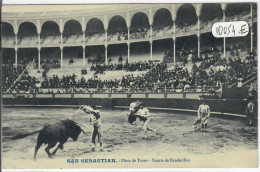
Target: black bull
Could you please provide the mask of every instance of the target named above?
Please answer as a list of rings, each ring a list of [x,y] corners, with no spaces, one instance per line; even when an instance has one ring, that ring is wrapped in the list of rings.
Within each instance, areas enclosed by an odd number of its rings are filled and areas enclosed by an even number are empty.
[[[85,133],[77,123],[71,120],[67,119],[68,120],[62,120],[57,122],[53,124],[46,124],[41,130],[31,133],[13,137],[12,139],[18,139],[23,138],[29,135],[36,134],[34,133],[39,133],[37,140],[37,144],[35,147],[34,159],[36,159],[36,156],[37,152],[43,143],[48,145],[45,149],[45,150],[49,157],[50,158],[55,155],[59,147],[62,151],[63,147],[63,144],[69,139],[67,138],[71,138],[74,140],[72,141],[77,141],[79,134],[80,136],[81,130],[85,135]],[[59,141],[59,145],[51,154],[49,150],[54,147],[57,143]]]

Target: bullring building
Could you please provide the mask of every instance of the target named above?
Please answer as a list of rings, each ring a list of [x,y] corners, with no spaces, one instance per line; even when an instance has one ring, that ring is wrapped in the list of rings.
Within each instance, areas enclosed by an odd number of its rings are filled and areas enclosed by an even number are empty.
[[[7,6],[3,6],[2,26],[3,65],[10,64],[14,67],[19,69],[15,76],[11,77],[4,73],[4,77],[8,78],[3,87],[5,91],[15,89],[17,79],[24,71],[34,78],[33,84],[40,80],[41,86],[46,78],[57,75],[56,80],[61,80],[62,76],[76,74],[79,80],[81,74],[85,73],[92,74],[90,71],[95,71],[94,75],[108,70],[129,69],[129,65],[134,64],[133,70],[142,71],[150,69],[148,66],[139,68],[139,64],[145,66],[145,63],[156,62],[162,62],[166,64],[177,64],[186,65],[190,71],[194,62],[206,63],[205,69],[217,61],[210,58],[217,56],[224,60],[234,56],[245,57],[256,52],[257,42],[257,34],[256,3],[213,3],[211,4],[121,4],[93,5],[71,6],[63,9],[58,6],[48,6],[28,7],[26,11],[12,10]],[[224,21],[246,21],[249,26],[249,33],[245,37],[222,38],[213,37],[211,30],[214,23]],[[125,72],[117,73],[111,73],[107,72],[106,77],[99,75],[100,79],[119,79],[113,87],[117,88],[121,86],[125,88],[130,84],[121,84],[121,75],[130,73]],[[156,84],[160,87],[178,88],[178,84]],[[196,76],[190,85],[195,86],[202,85]],[[63,86],[52,85],[45,88],[62,88]],[[87,82],[90,77],[82,76]],[[220,86],[217,80],[214,85]],[[73,85],[78,88],[82,86],[74,84]],[[140,83],[139,87],[146,87]],[[27,87],[36,87],[33,85],[28,85]],[[231,85],[238,81],[232,81]],[[105,84],[99,84],[99,88]],[[154,83],[148,86],[153,87]]]

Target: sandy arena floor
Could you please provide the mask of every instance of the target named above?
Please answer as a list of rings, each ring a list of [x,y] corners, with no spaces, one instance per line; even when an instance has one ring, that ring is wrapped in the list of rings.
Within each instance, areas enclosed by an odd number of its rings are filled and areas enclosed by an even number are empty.
[[[44,168],[43,164],[53,162],[64,159],[59,167],[54,164],[45,168],[65,168],[119,167],[117,166],[106,166],[105,164],[97,166],[91,164],[87,167],[83,164],[73,165],[66,163],[67,159],[96,158],[115,158],[122,167],[129,167],[129,164],[122,162],[122,159],[145,158],[150,162],[153,162],[152,158],[156,159],[169,158],[188,158],[192,163],[178,164],[174,163],[168,164],[158,164],[154,163],[151,165],[143,163],[139,164],[135,163],[132,167],[214,167],[219,167],[228,166],[235,167],[239,166],[246,167],[254,167],[257,155],[257,126],[248,126],[244,121],[236,119],[225,119],[218,117],[211,117],[208,124],[208,132],[193,132],[191,126],[196,117],[196,114],[188,114],[173,112],[164,112],[152,111],[150,126],[159,131],[158,135],[152,132],[148,132],[148,138],[144,139],[142,127],[142,122],[138,121],[136,126],[130,125],[127,121],[127,115],[128,111],[118,110],[101,110],[104,136],[104,152],[98,151],[92,151],[91,136],[93,127],[89,123],[88,114],[80,113],[72,118],[88,128],[83,128],[88,135],[80,134],[78,141],[74,142],[70,139],[64,145],[64,149],[58,151],[54,159],[50,160],[44,150],[45,144],[39,149],[36,162],[32,160],[37,137],[37,134],[18,140],[8,140],[7,136],[14,136],[20,133],[25,133],[35,131],[40,129],[47,123],[53,123],[68,116],[76,111],[76,108],[3,108],[3,139],[2,146],[3,168]],[[198,164],[200,158],[210,162]],[[14,164],[17,160],[21,163]],[[209,158],[212,157],[212,163]],[[66,164],[63,167],[62,163]]]

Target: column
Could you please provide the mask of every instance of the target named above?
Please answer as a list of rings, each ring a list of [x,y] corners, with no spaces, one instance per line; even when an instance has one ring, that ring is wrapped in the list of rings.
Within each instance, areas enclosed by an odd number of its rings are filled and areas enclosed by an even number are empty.
[[[128,27],[128,38],[127,42],[128,50],[128,64],[130,61],[130,27]]]
[[[62,69],[63,66],[63,30],[64,28],[63,21],[61,18],[59,21],[60,36],[60,46],[61,56],[60,65]]]
[[[18,62],[18,44],[17,46],[18,42],[18,37],[17,39],[18,35],[18,28],[19,28],[17,24],[17,22],[15,19],[13,27],[15,38],[15,46],[14,44],[15,52],[15,63],[14,64],[15,68],[17,68]]]
[[[85,67],[85,32],[83,29],[83,47],[82,45],[83,49],[83,70]]]
[[[61,36],[60,39],[61,43],[60,44],[61,55],[61,59],[60,64],[61,68],[63,68],[63,31],[60,27],[61,30],[60,31]]]
[[[106,42],[105,47],[105,63],[107,66],[108,62],[107,53],[108,44]]]
[[[61,36],[60,39],[60,43],[62,47],[63,41],[63,28],[64,30],[63,26],[64,27],[62,19],[60,19],[59,22],[59,27]]]
[[[173,41],[173,63],[176,63],[176,44],[175,46],[176,42],[176,38],[174,36]]]
[[[128,63],[130,63],[130,42],[128,40],[127,44],[128,48]]]
[[[149,8],[149,17],[148,17],[150,28],[150,41],[152,39],[153,35],[153,26],[152,28],[153,24],[153,15],[152,8]]]
[[[41,43],[40,40],[40,34],[38,34],[38,45],[39,47]]]
[[[41,52],[41,48],[39,46],[38,49],[38,71],[41,67],[41,62],[40,64],[41,60],[41,56],[39,55],[41,55],[40,50]]]
[[[154,38],[153,37],[153,29],[151,24],[150,29],[150,39]]]
[[[61,34],[60,41],[61,46],[63,43],[63,32],[59,33]]]
[[[149,39],[150,45],[150,60],[154,59],[153,58],[152,56],[153,56],[152,52],[153,46],[152,48],[153,40],[153,26],[152,28],[153,24],[153,15],[152,8],[149,8],[149,17],[148,17],[150,28],[150,35]]]
[[[223,53],[225,58],[226,56],[226,39],[224,36],[223,41],[223,50],[224,52]],[[225,10],[223,10],[223,22],[225,22]]]
[[[173,63],[176,63],[176,43],[175,45],[176,41],[176,29],[175,20],[173,23]]]
[[[37,27],[38,39],[38,69],[42,68],[41,67],[41,62],[40,64],[41,58],[41,52],[40,54],[41,49],[41,45],[40,38],[41,28],[39,24],[39,20],[37,23]]]
[[[200,35],[197,35],[198,41],[198,58],[200,58]]]
[[[17,69],[18,57],[18,49],[16,44],[15,49],[15,66]]]
[[[154,59],[153,58],[153,45],[152,47],[153,43],[154,42],[150,41],[150,60]]]
[[[154,59],[153,58],[153,53],[152,55],[153,49],[152,51],[153,47],[152,48],[153,40],[153,29],[151,24],[150,27],[150,60]]]
[[[252,54],[253,50],[253,5],[251,4],[250,3],[251,7],[251,24],[250,22],[251,26],[250,25],[251,29],[251,35],[249,36],[251,36],[250,40],[251,42],[251,46],[249,47],[251,47],[250,51]]]
[[[83,70],[85,67],[85,45],[83,45]]]
[[[106,29],[105,31],[105,43],[107,43],[108,42],[107,31]]]
[[[108,43],[107,36],[107,30],[105,30],[105,62],[106,66],[108,63],[107,52],[108,44],[107,41]]]
[[[62,69],[63,67],[63,46],[60,47],[61,53],[61,60],[60,63]]]
[[[128,33],[128,39],[126,40],[130,40],[130,29],[131,25],[130,27],[131,24],[130,19],[130,15],[129,10],[126,14],[126,24],[128,31],[127,29]]]
[[[17,68],[18,59],[17,55],[18,51],[17,42],[17,33],[15,33],[15,67]]]
[[[172,17],[173,25],[173,38],[172,36],[173,40],[173,63],[176,63],[176,36],[177,34],[176,29],[176,25],[177,9],[176,4],[172,4],[172,7],[171,12],[172,16],[170,17]]]
[[[198,58],[200,58],[200,24],[199,15],[198,17],[198,27],[197,31],[198,43]]]

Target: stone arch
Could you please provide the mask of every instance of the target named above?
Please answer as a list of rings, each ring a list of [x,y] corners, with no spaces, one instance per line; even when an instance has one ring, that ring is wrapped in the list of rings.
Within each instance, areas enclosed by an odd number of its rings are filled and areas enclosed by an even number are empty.
[[[20,24],[18,28],[18,37],[27,36],[38,35],[37,32],[37,28],[35,24],[31,22],[24,22]]]
[[[138,12],[134,14],[131,19],[130,32],[135,32],[139,29],[137,28],[146,29],[148,30],[150,26],[149,25],[149,19],[147,15],[143,12]]]
[[[67,20],[64,24],[63,35],[82,35],[82,28],[81,24],[78,20],[72,19],[71,20]],[[75,27],[70,27],[73,26]]]
[[[126,19],[127,21],[126,16],[118,14],[119,15],[110,15],[112,16],[109,15],[107,19],[108,23],[108,27],[109,25],[109,24],[113,18],[118,17],[120,17],[124,19],[124,20],[126,24]]]
[[[104,25],[102,21],[103,20],[101,20],[98,18],[92,18],[87,22],[85,32],[86,35],[100,34],[105,32]]]
[[[2,25],[2,36],[10,36],[14,35],[14,27],[12,26],[13,25],[7,22],[3,22],[1,23]]]
[[[177,26],[187,26],[192,25],[197,23],[197,19],[196,10],[195,6],[192,4],[184,4],[177,9],[176,22]]]
[[[226,16],[229,17],[243,14],[245,11],[245,13],[249,13],[251,9],[250,3],[230,3],[228,4],[227,5],[226,12]]]
[[[220,4],[214,3],[206,3],[202,5],[200,19],[202,22],[205,21],[211,21],[215,19],[220,19],[224,16],[223,15],[222,9]]]
[[[125,18],[120,15],[115,15],[117,16],[112,16],[114,17],[110,18],[108,25],[108,33],[124,32],[127,32],[127,27]]]
[[[169,26],[173,26],[172,15],[169,9],[165,8],[161,8],[159,9],[155,12],[155,13],[153,17],[153,28],[158,28],[156,29],[163,28]]]
[[[47,21],[43,23],[41,27],[41,35],[60,35],[60,30],[59,26],[56,22],[52,21]]]

